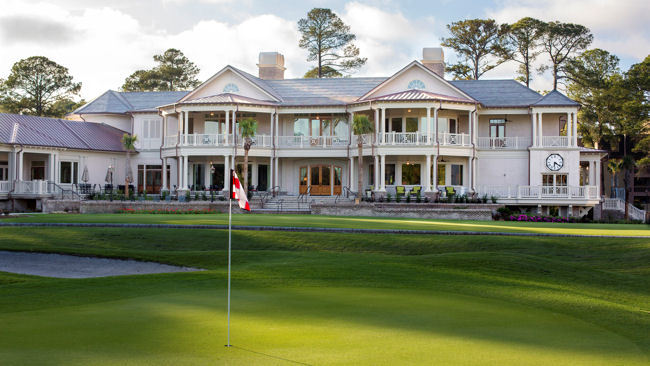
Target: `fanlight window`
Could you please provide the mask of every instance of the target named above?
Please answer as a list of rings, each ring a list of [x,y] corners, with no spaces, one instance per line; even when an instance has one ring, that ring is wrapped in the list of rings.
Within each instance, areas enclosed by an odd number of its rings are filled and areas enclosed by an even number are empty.
[[[239,92],[239,89],[237,85],[233,83],[229,83],[223,88],[223,92],[228,93],[232,93]]]
[[[421,80],[417,80],[417,79],[409,82],[408,87],[408,89],[417,89],[421,90],[425,89],[425,85]]]

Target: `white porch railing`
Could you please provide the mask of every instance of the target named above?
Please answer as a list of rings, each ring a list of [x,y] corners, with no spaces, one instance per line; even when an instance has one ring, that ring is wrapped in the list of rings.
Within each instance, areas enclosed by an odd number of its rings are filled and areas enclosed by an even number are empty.
[[[602,210],[613,210],[618,211],[624,213],[626,204],[628,207],[628,214],[630,219],[635,220],[645,221],[646,211],[639,209],[631,204],[627,203],[623,200],[618,198],[605,198],[602,203]]]
[[[450,133],[440,133],[438,137],[440,145],[445,146],[470,146],[470,135],[462,133],[458,134]]]
[[[479,196],[487,195],[488,196],[494,196],[500,198],[543,199],[554,199],[558,198],[575,199],[598,199],[597,186],[477,186],[477,192]]]
[[[181,146],[226,146],[225,141],[225,135],[221,134],[182,134],[181,137]]]
[[[296,148],[315,148],[338,147],[344,147],[348,145],[348,139],[344,137],[332,136],[280,136],[278,137],[279,143],[279,147]]]
[[[372,141],[372,135],[370,134],[366,134],[361,136],[363,145],[365,146],[367,145],[371,145]],[[357,135],[353,135],[352,138],[351,142],[351,146],[354,147],[358,146],[358,141],[359,137]]]
[[[257,148],[267,148],[272,147],[272,139],[270,135],[257,135],[252,138],[253,143],[251,147],[252,149]],[[241,136],[237,136],[237,140],[238,146],[239,146],[243,147],[245,142],[243,138]]]
[[[510,150],[526,149],[531,145],[531,141],[530,137],[513,136],[511,137],[478,137],[478,148],[483,149],[488,149],[501,150],[505,149]]]
[[[36,180],[32,181],[15,181],[15,188],[13,193],[20,194],[35,194],[35,195],[52,193],[49,190],[49,185],[47,181],[43,180]]]
[[[564,136],[542,136],[542,146],[545,147],[567,147],[569,142],[568,137]]]
[[[165,137],[165,141],[164,146],[167,147],[172,147],[176,145],[178,141],[178,135],[170,135]]]
[[[383,138],[382,140],[384,144],[393,145],[414,145],[427,144],[428,140],[426,134],[419,132],[388,132],[383,134]]]
[[[0,181],[0,193],[7,193],[11,190],[12,186],[12,182],[8,181]]]

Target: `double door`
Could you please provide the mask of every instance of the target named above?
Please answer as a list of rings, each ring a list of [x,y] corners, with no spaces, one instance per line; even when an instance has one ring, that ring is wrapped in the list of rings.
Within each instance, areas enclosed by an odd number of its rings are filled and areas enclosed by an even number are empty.
[[[310,195],[318,196],[327,195],[337,195],[341,193],[342,186],[341,181],[341,175],[342,171],[340,167],[331,165],[310,165],[306,166],[300,167],[300,172],[299,193],[302,194],[310,193]]]

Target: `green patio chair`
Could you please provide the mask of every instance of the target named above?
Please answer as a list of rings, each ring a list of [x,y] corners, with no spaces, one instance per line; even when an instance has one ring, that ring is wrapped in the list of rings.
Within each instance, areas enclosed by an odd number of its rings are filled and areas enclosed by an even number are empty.
[[[447,196],[452,196],[456,194],[456,192],[452,186],[447,186],[446,185],[445,190]]]
[[[406,192],[405,191],[405,187],[403,186],[397,186],[395,187],[396,191],[396,195],[400,196],[404,196]]]
[[[417,196],[418,194],[421,190],[421,186],[415,186],[410,190],[409,194],[413,196]]]

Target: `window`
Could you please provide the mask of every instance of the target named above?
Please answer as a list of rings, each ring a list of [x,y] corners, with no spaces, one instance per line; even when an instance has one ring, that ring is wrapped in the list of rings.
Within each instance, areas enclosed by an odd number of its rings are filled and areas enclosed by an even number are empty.
[[[335,166],[334,169],[334,185],[339,186],[342,184],[342,168],[338,166]]]
[[[334,136],[336,136],[342,138],[347,138],[348,134],[348,121],[342,118],[334,118],[333,121]]]
[[[452,164],[451,167],[451,185],[454,186],[462,186],[463,184],[463,165],[456,164]]]
[[[456,119],[449,119],[449,132],[454,134],[458,133],[457,128],[457,126]]]
[[[306,186],[308,185],[307,172],[307,167],[301,167],[300,170],[300,185],[302,186]]]
[[[402,164],[402,184],[407,185],[420,185],[420,176],[421,168],[420,164],[410,164]]]
[[[294,132],[293,136],[310,136],[309,119],[307,118],[297,118],[294,121],[293,132]]]
[[[567,187],[568,175],[566,174],[542,174],[542,181],[543,185],[542,194],[549,195],[555,195],[559,194],[564,195],[568,193]]]
[[[446,185],[446,165],[443,164],[439,164],[437,168],[437,185],[442,186]]]
[[[368,181],[370,185],[374,185],[374,174],[375,170],[374,168],[374,164],[370,164],[369,167],[368,172],[369,176],[368,177]]]
[[[421,80],[415,79],[411,81],[410,81],[407,87],[407,89],[416,89],[423,90],[425,89],[425,85]]]
[[[219,122],[215,121],[205,121],[204,126],[204,134],[209,134],[214,135],[219,134],[219,130],[220,128]]]
[[[580,184],[581,186],[585,186],[590,184],[589,176],[590,170],[590,162],[586,161],[582,161],[581,163],[580,161]]]
[[[0,181],[7,181],[8,179],[8,162],[6,161],[0,161]]]
[[[395,179],[395,164],[386,164],[385,167],[385,185],[394,185]]]
[[[32,161],[31,164],[31,179],[34,180],[44,180],[45,178],[45,161]]]
[[[158,119],[152,119],[143,121],[142,134],[142,139],[156,139],[161,137],[161,121]]]
[[[78,162],[64,161],[60,161],[60,183],[65,184],[78,184]]]
[[[495,138],[500,138],[505,137],[505,119],[490,119],[489,122],[489,129],[490,137]]]
[[[566,116],[560,116],[559,119],[559,135],[562,136],[567,136],[567,129],[566,131],[567,125],[567,120]]]
[[[402,118],[400,117],[396,118],[392,118],[391,123],[391,131],[399,133],[400,132],[402,132]]]

